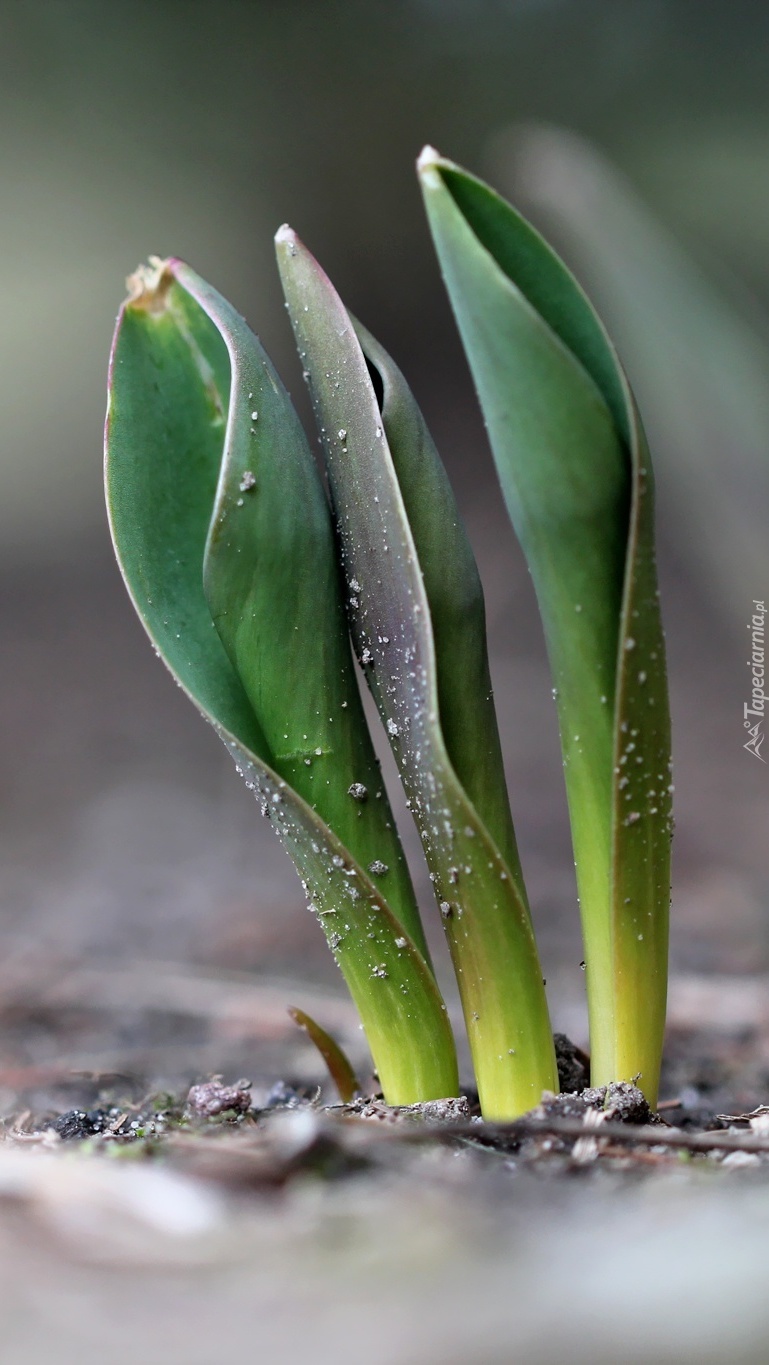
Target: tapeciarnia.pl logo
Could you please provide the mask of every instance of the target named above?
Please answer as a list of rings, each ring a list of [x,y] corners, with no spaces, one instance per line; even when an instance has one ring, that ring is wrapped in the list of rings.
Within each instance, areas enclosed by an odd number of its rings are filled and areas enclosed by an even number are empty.
[[[766,610],[764,601],[753,600],[753,613],[747,628],[751,633],[751,657],[748,661],[748,666],[751,670],[751,700],[743,705],[744,727],[748,732],[749,737],[743,747],[762,762],[767,762],[760,752],[765,736],[763,728],[765,715],[766,694],[764,689],[765,679],[765,620]]]

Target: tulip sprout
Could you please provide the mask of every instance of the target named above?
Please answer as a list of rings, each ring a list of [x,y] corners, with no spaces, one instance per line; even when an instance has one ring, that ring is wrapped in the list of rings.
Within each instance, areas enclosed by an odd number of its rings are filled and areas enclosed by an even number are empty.
[[[332,284],[291,228],[276,237],[279,270],[318,425],[328,481],[329,499],[288,395],[254,333],[223,298],[181,261],[153,261],[134,275],[114,333],[106,439],[107,500],[117,556],[134,604],[161,658],[223,740],[293,860],[359,1012],[386,1099],[396,1105],[457,1094],[455,1043],[429,956],[417,903],[363,713],[350,644],[379,710],[420,836],[457,978],[483,1115],[498,1120],[516,1117],[558,1086],[552,1032],[505,781],[489,675],[482,584],[443,466],[403,374],[369,332],[348,313]],[[635,1079],[656,1102],[665,1008],[670,815],[669,732],[664,658],[653,557],[651,469],[640,423],[623,371],[594,311],[565,268],[531,227],[482,183],[428,149],[418,163],[430,226],[488,427],[505,501],[534,578],[555,681],[587,960],[593,1083]]]

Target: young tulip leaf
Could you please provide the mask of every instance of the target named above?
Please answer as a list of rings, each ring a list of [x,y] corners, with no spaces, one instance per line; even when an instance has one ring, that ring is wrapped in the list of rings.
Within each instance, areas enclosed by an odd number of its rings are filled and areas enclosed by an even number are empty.
[[[512,873],[521,898],[527,900],[507,791],[488,661],[484,596],[476,562],[444,467],[419,408],[402,374],[386,351],[357,320],[351,319],[377,395],[390,459],[412,537],[427,600],[432,631],[439,714],[443,740],[454,771]],[[378,673],[369,672],[372,688],[381,693]],[[380,700],[380,711],[387,707],[387,693]]]
[[[350,1061],[340,1046],[315,1019],[300,1008],[290,1006],[288,1012],[296,1025],[305,1031],[322,1058],[343,1104],[349,1104],[353,1099],[360,1086]]]
[[[766,335],[739,295],[714,271],[710,278],[659,223],[607,159],[574,132],[537,126],[517,130],[515,181],[568,248],[627,361],[642,410],[648,408],[651,435],[666,455],[656,474],[669,517],[685,516],[688,533],[679,538],[676,549],[691,561],[691,569],[733,621],[734,607],[747,583],[764,584],[769,580],[769,540],[765,533],[766,508],[769,503],[769,348]]]
[[[108,506],[116,551],[131,597],[160,657],[227,746],[295,863],[358,1008],[386,1095],[397,1104],[456,1093],[456,1062],[446,1012],[429,965],[415,903],[366,729],[349,655],[330,519],[317,471],[288,397],[256,338],[227,303],[183,263],[169,260],[139,273],[118,318],[112,356],[106,437]]]
[[[421,836],[455,966],[484,1116],[510,1119],[538,1102],[543,1089],[557,1086],[553,1043],[541,975],[507,802],[488,672],[482,595],[474,561],[434,446],[402,375],[365,330],[352,321],[325,274],[289,228],[283,228],[276,239],[280,272],[320,431],[348,584],[351,628],[356,651],[378,705]]]
[[[650,1101],[656,1100],[665,1014],[670,852],[670,754],[665,659],[654,564],[652,477],[648,451],[635,404],[617,356],[588,300],[558,258],[526,221],[484,184],[427,148],[419,167],[430,226],[485,417],[506,503],[534,579],[555,681],[586,952],[594,1084],[638,1078]]]

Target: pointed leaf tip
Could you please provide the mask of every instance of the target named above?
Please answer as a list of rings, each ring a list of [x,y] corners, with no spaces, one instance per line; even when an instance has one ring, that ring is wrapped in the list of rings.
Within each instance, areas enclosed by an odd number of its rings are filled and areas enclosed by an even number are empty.
[[[274,240],[276,245],[282,245],[295,246],[298,241],[297,235],[288,223],[284,223],[279,228],[275,234]]]
[[[446,161],[437,150],[428,143],[422,150],[417,160],[417,172],[421,179],[427,183],[438,179],[438,167]]]

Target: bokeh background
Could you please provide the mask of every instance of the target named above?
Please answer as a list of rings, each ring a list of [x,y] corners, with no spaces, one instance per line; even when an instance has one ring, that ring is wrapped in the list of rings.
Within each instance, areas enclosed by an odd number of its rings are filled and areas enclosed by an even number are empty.
[[[337,989],[335,969],[290,868],[219,746],[155,660],[127,600],[111,555],[102,502],[100,461],[108,346],[125,275],[150,253],[183,255],[243,311],[272,354],[304,416],[308,414],[273,262],[272,233],[288,220],[324,264],[350,306],[397,357],[418,395],[456,487],[486,584],[493,667],[513,803],[556,1019],[585,1040],[577,910],[550,684],[530,584],[502,510],[478,412],[424,222],[412,163],[425,141],[491,179],[547,228],[594,294],[618,339],[652,435],[660,493],[660,559],[674,710],[677,807],[673,956],[676,973],[762,973],[769,969],[769,770],[743,750],[742,705],[747,696],[746,627],[753,599],[769,596],[769,358],[763,313],[769,294],[769,8],[759,0],[109,0],[3,0],[0,4],[0,396],[3,438],[0,459],[0,984],[7,1022],[1,1056],[24,1064],[152,1062],[152,1047],[175,1047],[180,1068],[223,1065],[221,1047],[189,1056],[201,1037],[180,1023],[188,993],[286,978],[330,993]],[[426,907],[430,904],[414,836],[404,824]],[[92,1006],[102,1010],[102,1038],[94,1037]]]

